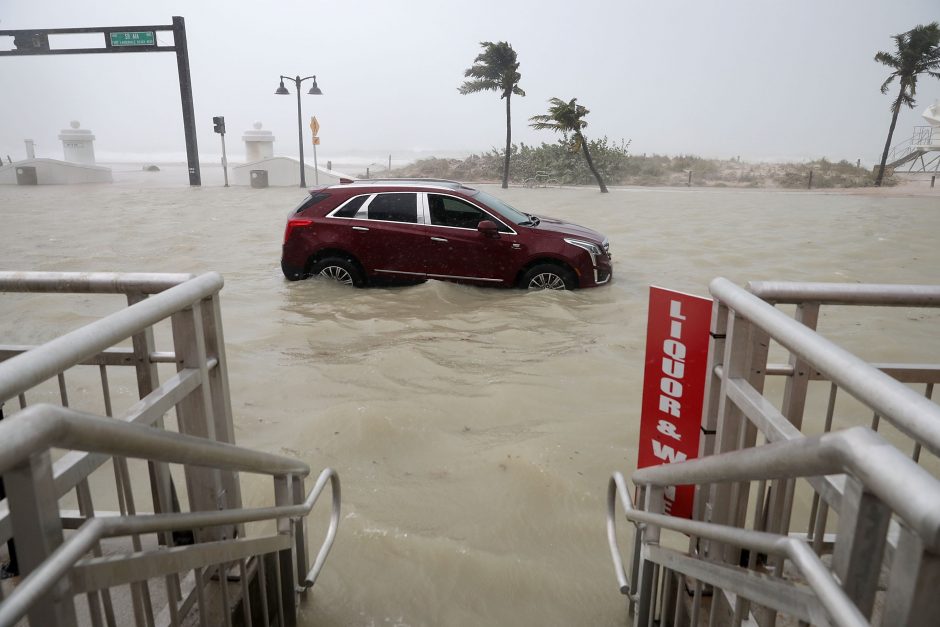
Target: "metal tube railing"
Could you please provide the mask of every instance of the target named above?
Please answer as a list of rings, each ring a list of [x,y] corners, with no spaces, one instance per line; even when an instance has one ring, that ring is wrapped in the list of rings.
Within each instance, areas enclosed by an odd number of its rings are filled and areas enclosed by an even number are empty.
[[[608,485],[608,540],[622,594],[629,588],[616,537],[616,500],[618,496],[623,504],[626,518],[636,523],[652,525],[697,537],[771,554],[783,555],[790,559],[806,579],[835,624],[847,627],[866,626],[870,624],[843,591],[826,566],[805,542],[785,536],[672,517],[667,515],[635,510],[623,477],[619,472],[612,475]]]
[[[147,327],[216,293],[223,285],[222,277],[218,273],[209,272],[157,294],[133,305],[34,348],[26,354],[18,355],[0,363],[0,403],[95,355]]]
[[[781,345],[810,363],[830,380],[868,406],[903,432],[921,443],[936,455],[940,455],[940,407],[889,376],[873,368],[866,362],[779,311],[771,305],[724,278],[717,278],[710,283],[710,290],[722,303],[766,332]]]
[[[32,605],[40,600],[71,567],[86,554],[103,538],[135,534],[152,533],[246,523],[288,517],[295,518],[307,516],[314,506],[327,483],[331,484],[332,506],[329,529],[313,567],[306,576],[303,587],[308,588],[314,584],[333,544],[339,523],[341,494],[339,477],[333,469],[327,468],[322,472],[302,505],[263,508],[139,516],[94,518],[83,524],[76,534],[56,549],[42,565],[24,579],[11,595],[0,606],[0,627],[12,626],[27,613]]]
[[[865,284],[845,283],[826,283],[770,281],[752,281],[747,283],[747,291],[768,302],[782,304],[792,304],[804,302],[810,302],[823,305],[853,305],[919,307],[940,307],[940,286],[934,285]]]
[[[164,431],[140,425],[104,418],[56,405],[38,404],[29,407],[0,422],[0,442],[5,443],[0,449],[0,475],[37,452],[54,447],[179,464],[272,475],[296,474],[305,476],[311,472],[308,465],[292,458],[248,449],[199,437]]]
[[[635,483],[641,485],[664,486],[777,479],[849,473],[860,479],[868,490],[888,505],[917,532],[927,546],[940,550],[940,483],[924,469],[866,427],[855,427],[844,431],[739,450],[683,462],[639,469],[631,475]]]
[[[194,278],[194,274],[146,273],[75,272],[22,272],[0,271],[0,292],[88,293],[131,293],[154,294],[164,291]]]

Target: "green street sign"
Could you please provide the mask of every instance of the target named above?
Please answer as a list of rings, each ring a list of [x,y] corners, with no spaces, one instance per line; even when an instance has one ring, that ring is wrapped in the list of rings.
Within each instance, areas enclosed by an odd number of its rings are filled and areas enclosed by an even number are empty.
[[[110,44],[113,47],[144,46],[156,46],[154,31],[133,31],[129,32],[109,32]]]

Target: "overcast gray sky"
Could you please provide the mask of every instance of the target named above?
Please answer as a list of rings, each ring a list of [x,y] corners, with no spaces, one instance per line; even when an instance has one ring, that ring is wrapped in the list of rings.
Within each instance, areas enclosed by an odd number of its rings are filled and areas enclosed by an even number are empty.
[[[461,96],[456,90],[484,40],[508,40],[518,52],[525,98],[513,98],[514,141],[555,141],[551,134],[529,129],[526,118],[545,111],[548,97],[576,98],[591,110],[587,135],[633,140],[631,151],[753,159],[860,158],[869,165],[877,160],[886,137],[891,97],[878,92],[888,69],[872,61],[876,50],[892,50],[891,35],[940,18],[937,0],[851,0],[599,1],[426,0],[159,2],[128,0],[0,0],[0,29],[169,24],[174,14],[186,18],[200,151],[204,159],[219,152],[210,117],[225,115],[232,158],[242,155],[241,132],[258,119],[277,135],[276,154],[297,155],[296,97],[274,96],[279,74],[317,75],[324,96],[303,96],[304,118],[316,114],[321,124],[320,158],[342,159],[343,155],[413,151],[451,152],[487,150],[504,142],[504,108],[495,92]],[[98,154],[137,153],[184,156],[179,90],[173,53],[0,58],[0,154],[23,158],[23,138],[37,141],[37,156],[62,157],[57,132],[75,118],[96,134]],[[916,109],[901,112],[895,140],[910,136],[912,126],[923,123],[920,112],[940,97],[940,81],[925,76],[920,82]],[[12,48],[12,38],[0,38],[0,48]]]

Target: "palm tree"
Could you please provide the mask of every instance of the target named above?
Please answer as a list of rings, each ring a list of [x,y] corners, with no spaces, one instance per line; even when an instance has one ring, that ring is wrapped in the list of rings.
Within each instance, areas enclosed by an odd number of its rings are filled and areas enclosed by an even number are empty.
[[[901,105],[906,105],[910,108],[914,108],[917,79],[919,75],[925,73],[936,78],[940,78],[940,24],[933,22],[927,25],[919,25],[909,31],[893,36],[897,52],[891,53],[880,51],[873,58],[893,70],[881,87],[882,94],[887,93],[889,86],[895,78],[899,79],[900,88],[899,93],[891,108],[893,115],[879,170],[875,184],[880,187],[884,174],[885,166]]]
[[[507,189],[508,185],[511,143],[511,118],[510,99],[512,94],[525,96],[525,92],[518,86],[521,76],[518,70],[519,64],[516,53],[508,42],[480,42],[483,50],[476,58],[473,65],[464,72],[465,77],[470,78],[458,90],[462,95],[484,91],[498,91],[506,101],[506,145],[502,186]]]
[[[572,152],[583,151],[587,164],[599,185],[601,193],[608,193],[608,190],[594,164],[588,149],[588,143],[581,130],[587,126],[587,122],[583,118],[590,112],[585,107],[576,103],[576,97],[567,102],[555,97],[549,100],[550,105],[548,114],[532,116],[530,126],[538,130],[546,129],[562,133],[567,140],[569,133],[573,135],[571,147]]]

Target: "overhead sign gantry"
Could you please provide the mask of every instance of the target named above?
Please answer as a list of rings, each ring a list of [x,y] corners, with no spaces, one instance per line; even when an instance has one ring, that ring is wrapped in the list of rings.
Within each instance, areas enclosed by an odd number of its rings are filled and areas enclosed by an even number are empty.
[[[10,50],[0,50],[0,56],[17,56],[120,53],[176,52],[190,185],[200,187],[201,181],[195,125],[191,80],[184,18],[175,15],[170,25],[118,26],[41,29],[0,30],[0,36],[14,37],[14,48]],[[102,33],[105,47],[54,48],[50,46],[49,35],[85,34]],[[157,40],[157,32],[173,32],[174,45],[160,45]]]

